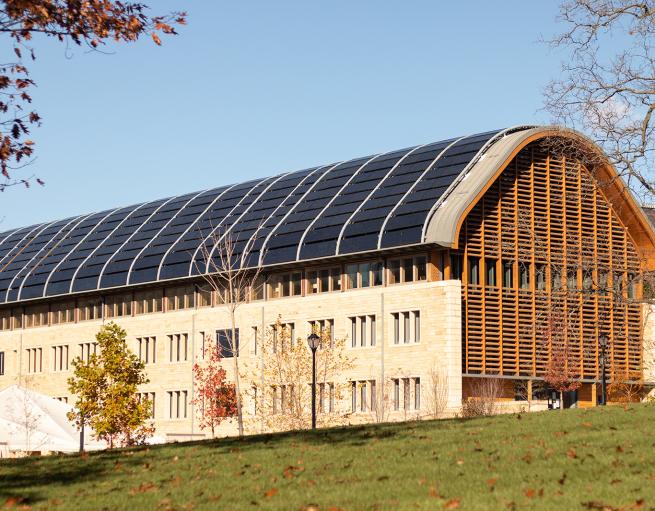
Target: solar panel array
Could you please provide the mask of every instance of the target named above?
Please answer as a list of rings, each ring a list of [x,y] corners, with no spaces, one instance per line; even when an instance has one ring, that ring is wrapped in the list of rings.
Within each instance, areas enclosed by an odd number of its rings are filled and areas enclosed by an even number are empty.
[[[237,184],[14,230],[0,234],[0,302],[9,302],[194,276],[215,269],[226,241],[233,243],[233,255],[240,266],[269,265],[363,252],[422,243],[421,234],[430,212],[456,180],[492,143],[510,130],[487,132]]]

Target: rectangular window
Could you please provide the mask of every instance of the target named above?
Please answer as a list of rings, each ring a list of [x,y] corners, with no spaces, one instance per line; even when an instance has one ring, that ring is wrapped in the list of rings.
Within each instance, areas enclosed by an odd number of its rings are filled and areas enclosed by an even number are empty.
[[[400,340],[400,313],[393,313],[392,316],[393,316],[394,324],[394,344],[399,344]]]
[[[366,346],[367,334],[366,330],[367,326],[367,320],[366,316],[361,316],[359,317],[360,329],[360,336],[359,343],[361,347],[362,347]]]
[[[97,320],[102,319],[102,300],[99,298],[90,298],[88,299],[82,299],[78,300],[79,321],[86,321]]]
[[[0,376],[4,375],[5,373],[5,352],[0,352]]]
[[[10,330],[11,328],[11,310],[9,309],[4,309],[0,311],[0,330]]]
[[[15,329],[19,329],[23,328],[24,324],[24,319],[23,321],[24,316],[22,307],[17,309],[12,309],[12,321],[13,323],[12,328]]]
[[[414,279],[414,266],[412,258],[406,258],[402,260],[402,267],[403,271],[401,276],[404,282],[412,282]]]
[[[372,286],[379,286],[383,285],[383,281],[384,267],[382,262],[375,262],[371,264],[371,270]]]
[[[182,333],[180,334],[174,334],[168,335],[169,347],[169,362],[184,362],[188,360],[188,333]]]
[[[314,294],[328,292],[341,291],[341,269],[338,267],[333,267],[316,270],[307,271],[307,290],[308,294]]]
[[[353,289],[357,288],[359,283],[358,280],[358,264],[350,264],[346,266],[346,289]]]
[[[393,397],[394,401],[394,410],[397,410],[396,411],[400,409],[400,380],[398,379],[393,379],[394,395]]]
[[[333,383],[329,383],[328,385],[329,395],[329,407],[328,411],[332,414],[335,410],[335,388]]]
[[[423,281],[427,280],[427,258],[424,256],[418,256],[414,258],[414,262],[416,270],[416,276],[415,280],[419,281]]]
[[[543,263],[536,266],[536,289],[540,291],[546,291],[546,267]]]
[[[57,372],[62,371],[68,371],[69,367],[69,349],[68,345],[62,345],[58,346],[52,346],[53,367],[53,371]]]
[[[421,406],[421,385],[420,378],[416,377],[418,378],[414,378],[414,409],[416,410],[420,410]]]
[[[48,326],[48,309],[49,309],[48,305],[37,305],[33,306],[25,307],[25,328],[37,327],[44,326]]]
[[[419,343],[421,338],[421,326],[420,311],[413,311],[414,319],[414,342]]]
[[[75,321],[75,301],[70,301],[68,302],[59,303],[51,305],[51,324],[55,325],[60,324],[71,323]]]
[[[184,390],[179,390],[175,391],[167,391],[169,402],[169,419],[186,419],[188,410],[187,409],[188,405],[187,401],[188,391]]]
[[[479,259],[474,257],[469,257],[468,260],[469,269],[468,267],[469,279],[469,285],[478,285],[480,280],[479,277]]]
[[[329,343],[329,347],[334,347],[334,319],[326,319],[324,320],[320,320],[310,321],[309,324],[311,332],[316,334],[320,336],[321,340],[321,348],[323,345],[323,343]]]
[[[371,283],[371,265],[368,263],[363,263],[358,265],[358,270],[360,287],[365,288],[370,287]]]
[[[403,378],[403,404],[404,410],[409,410],[410,408],[410,379],[408,378]]]
[[[569,290],[575,290],[578,288],[577,281],[577,271],[575,270],[570,270],[568,271],[567,272],[567,286]]]
[[[105,318],[110,318],[127,316],[131,316],[132,310],[132,294],[122,294],[118,295],[107,296],[105,299]]]
[[[486,283],[487,286],[496,286],[496,261],[492,259],[485,259]]]
[[[196,295],[197,305],[199,308],[210,307],[212,304],[212,289],[208,286],[205,285],[196,287]]]
[[[389,260],[389,284],[394,284],[402,282],[401,277],[401,259]]]
[[[278,298],[294,296],[300,296],[302,288],[302,272],[292,272],[281,274],[271,275],[268,279],[268,298]]]
[[[372,315],[368,316],[370,327],[370,346],[375,346],[376,344],[376,317],[375,315]]]
[[[27,360],[27,373],[38,373],[42,372],[42,348],[29,348],[26,350]]]
[[[635,275],[631,273],[629,274],[628,275],[627,296],[628,299],[635,299],[636,295],[636,288]]]
[[[358,382],[355,381],[351,382],[351,410],[354,414],[357,410],[357,383]]]
[[[252,334],[253,354],[257,355],[258,352],[259,336],[258,326],[253,326],[251,330]]]
[[[371,411],[375,411],[377,408],[377,399],[376,380],[372,380],[369,382],[370,386],[370,407]]]
[[[166,311],[173,311],[194,308],[195,306],[195,290],[194,286],[178,286],[165,289],[166,301]]]
[[[146,400],[150,402],[150,414],[149,418],[154,420],[155,416],[155,403],[156,405],[155,396],[155,392],[145,392],[143,393],[139,393],[138,396],[139,402]]]
[[[159,289],[155,290],[136,292],[134,293],[135,314],[138,315],[161,312],[163,308],[163,290]]]
[[[368,407],[367,406],[367,382],[365,381],[361,381],[363,382],[359,382],[360,392],[360,409],[362,412],[366,412]]]
[[[519,265],[519,285],[520,289],[524,290],[528,290],[530,287],[529,271],[530,272],[529,264],[521,262]]]
[[[146,364],[154,364],[156,361],[156,337],[152,336],[146,337],[137,337],[137,346],[139,359]]]
[[[232,339],[232,329],[220,329],[216,331],[216,337],[218,346],[220,350],[221,357],[226,358],[231,358],[236,355],[238,358],[239,354],[239,329],[235,328],[235,338]]]
[[[508,288],[513,288],[513,263],[509,261],[503,261],[503,287]]]
[[[562,276],[560,271],[556,269],[551,269],[551,290],[557,290],[561,289],[562,285]]]
[[[88,363],[90,360],[92,355],[97,355],[97,350],[98,342],[88,342],[86,343],[79,343],[80,353],[79,357],[83,363]]]
[[[461,280],[463,271],[463,260],[462,255],[456,254],[451,254],[450,257],[451,272],[450,278],[453,280]]]
[[[354,347],[353,348],[357,346],[357,318],[355,317],[350,317],[349,319],[351,323],[351,347]]]
[[[404,312],[402,313],[403,319],[403,340],[405,344],[409,343],[410,341],[410,313],[408,312]]]

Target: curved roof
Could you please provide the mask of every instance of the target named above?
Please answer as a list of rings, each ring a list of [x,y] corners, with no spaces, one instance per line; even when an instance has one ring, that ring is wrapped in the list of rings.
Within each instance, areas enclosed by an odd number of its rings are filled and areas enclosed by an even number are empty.
[[[512,134],[529,131],[531,127],[517,127],[471,135],[231,185],[18,229],[0,234],[0,302],[11,302],[195,276],[208,270],[207,253],[217,259],[216,240],[228,235],[234,243],[234,251],[243,266],[273,265],[440,241],[428,224],[439,219],[438,209],[447,203],[447,197],[489,149]]]

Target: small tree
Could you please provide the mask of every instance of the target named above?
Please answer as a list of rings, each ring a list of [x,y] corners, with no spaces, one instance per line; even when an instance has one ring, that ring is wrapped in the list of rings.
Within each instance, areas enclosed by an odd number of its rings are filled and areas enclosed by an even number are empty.
[[[306,342],[300,338],[292,339],[290,330],[278,319],[275,325],[268,329],[262,347],[261,367],[256,370],[262,374],[262,383],[253,387],[251,391],[256,408],[255,420],[274,430],[308,429],[311,424],[311,398],[312,354]],[[329,328],[317,333],[321,337],[320,346],[316,353],[317,413],[317,423],[322,426],[329,426],[344,423],[346,414],[340,407],[341,401],[348,382],[341,380],[341,374],[352,367],[352,360],[346,355],[345,339],[333,339]],[[327,406],[321,403],[321,387]],[[334,408],[330,411],[330,401]]]
[[[235,385],[226,381],[226,372],[221,366],[222,357],[217,343],[212,341],[211,336],[207,336],[206,346],[203,351],[203,359],[207,362],[203,364],[196,362],[193,367],[194,384],[196,389],[195,396],[191,402],[199,412],[200,420],[199,425],[202,430],[209,428],[213,438],[218,427],[226,418],[233,417],[236,413],[236,396]]]
[[[431,367],[428,378],[427,399],[427,407],[429,415],[435,419],[442,417],[448,403],[449,385],[448,375],[444,367],[440,366]]]
[[[99,353],[91,355],[86,363],[78,357],[73,362],[74,376],[68,379],[69,391],[77,397],[74,410],[69,413],[69,420],[74,421],[79,429],[88,424],[92,427],[98,439],[106,441],[112,449],[115,445],[132,445],[144,442],[146,438],[154,433],[154,429],[146,423],[151,414],[151,403],[147,400],[140,400],[138,394],[138,386],[150,382],[146,376],[144,363],[128,349],[125,342],[126,332],[115,323],[111,322],[101,328],[96,337]]]

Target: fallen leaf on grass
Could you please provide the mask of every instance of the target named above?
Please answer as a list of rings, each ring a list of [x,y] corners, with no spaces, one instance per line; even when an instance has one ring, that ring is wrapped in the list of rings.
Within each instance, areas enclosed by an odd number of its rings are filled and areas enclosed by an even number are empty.
[[[498,478],[491,478],[486,481],[487,485],[489,485],[491,487],[495,486],[496,482],[497,482]]]
[[[141,483],[138,487],[133,488],[130,490],[130,494],[135,495],[139,493],[144,493],[150,491],[157,490],[158,488],[156,484],[152,482],[143,482],[145,483]]]
[[[431,497],[437,498],[441,498],[441,497],[436,487],[435,486],[431,486],[428,492]]]
[[[447,510],[451,510],[458,509],[460,505],[460,499],[454,498],[449,500],[444,503],[443,508]]]
[[[567,452],[567,457],[572,458],[570,459],[575,459],[577,458],[577,454],[575,449],[574,448],[570,448]]]
[[[273,487],[264,493],[265,498],[271,498],[278,494],[279,490],[277,488]]]

